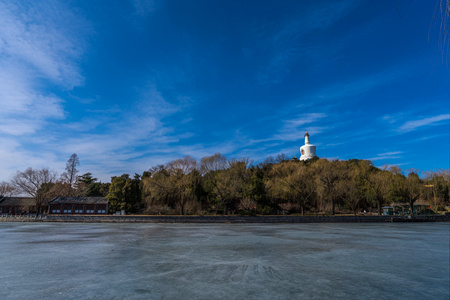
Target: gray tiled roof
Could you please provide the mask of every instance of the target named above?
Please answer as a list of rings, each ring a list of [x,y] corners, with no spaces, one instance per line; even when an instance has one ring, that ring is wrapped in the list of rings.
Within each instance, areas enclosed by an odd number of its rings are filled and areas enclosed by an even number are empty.
[[[30,197],[2,197],[4,198],[0,198],[0,206],[32,206],[36,205],[35,199]],[[43,205],[44,205],[48,204],[44,201]]]
[[[63,197],[59,196],[49,202],[49,206],[51,204],[102,204],[107,204],[108,202],[105,197]]]

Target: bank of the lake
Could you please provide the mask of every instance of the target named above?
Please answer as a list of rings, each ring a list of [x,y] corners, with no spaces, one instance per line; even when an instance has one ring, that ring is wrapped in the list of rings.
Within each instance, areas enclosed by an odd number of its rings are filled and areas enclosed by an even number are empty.
[[[401,222],[450,222],[450,215],[428,215],[406,216],[366,216],[362,215],[352,216],[347,215],[313,216],[223,216],[219,215],[213,216],[170,216],[126,215],[94,216],[60,215],[30,216],[6,216],[0,217],[0,222],[69,222],[92,223],[368,223]]]

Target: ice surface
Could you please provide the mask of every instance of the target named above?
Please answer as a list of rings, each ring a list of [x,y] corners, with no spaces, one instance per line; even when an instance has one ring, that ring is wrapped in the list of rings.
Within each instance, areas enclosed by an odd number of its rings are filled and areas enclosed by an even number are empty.
[[[116,224],[0,223],[0,299],[444,299],[449,300],[449,241],[450,223],[407,224],[273,224],[265,225],[243,224]]]

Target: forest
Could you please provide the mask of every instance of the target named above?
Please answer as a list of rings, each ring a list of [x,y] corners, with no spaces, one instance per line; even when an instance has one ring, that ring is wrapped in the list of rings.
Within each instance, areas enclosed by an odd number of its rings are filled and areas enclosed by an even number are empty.
[[[219,153],[197,160],[189,156],[171,161],[163,165],[153,166],[142,174],[113,176],[110,183],[102,183],[90,173],[78,175],[79,158],[74,153],[67,162],[65,172],[58,177],[55,171],[47,169],[35,169],[29,168],[24,171],[17,171],[10,182],[0,182],[0,195],[7,196],[18,194],[25,194],[34,198],[38,207],[57,196],[79,196],[90,197],[103,196],[108,200],[110,214],[124,209],[128,214],[169,215],[202,215],[229,214],[252,215],[293,214],[303,215],[338,214],[356,214],[361,212],[380,215],[382,206],[398,203],[406,206],[410,213],[414,213],[414,205],[418,203],[425,204],[430,212],[445,211],[450,204],[450,169],[421,172],[415,169],[404,171],[397,166],[386,167],[381,169],[374,166],[371,161],[354,159],[348,160],[330,160],[319,158],[303,161],[282,154],[275,158],[271,157],[255,165],[249,158],[229,158]]]

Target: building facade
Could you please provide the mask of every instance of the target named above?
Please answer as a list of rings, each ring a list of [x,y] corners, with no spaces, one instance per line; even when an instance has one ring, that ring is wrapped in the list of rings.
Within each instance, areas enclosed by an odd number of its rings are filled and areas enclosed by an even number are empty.
[[[48,201],[43,201],[39,209],[39,212],[37,211],[36,200],[30,197],[0,197],[0,214],[15,215],[23,215],[41,213],[45,213],[48,208]]]
[[[48,214],[64,214],[77,215],[81,214],[98,215],[104,215],[108,214],[108,201],[103,197],[63,197],[59,196],[54,199],[50,201],[48,205],[49,207]]]

